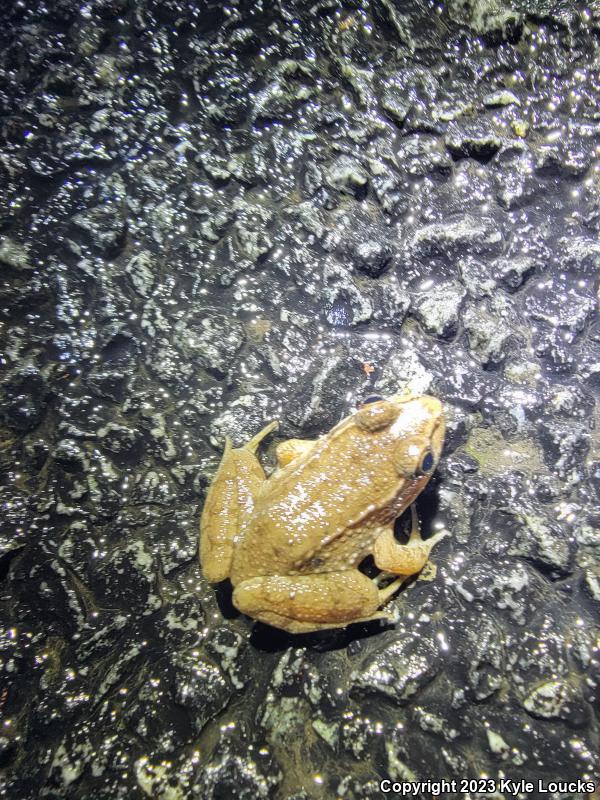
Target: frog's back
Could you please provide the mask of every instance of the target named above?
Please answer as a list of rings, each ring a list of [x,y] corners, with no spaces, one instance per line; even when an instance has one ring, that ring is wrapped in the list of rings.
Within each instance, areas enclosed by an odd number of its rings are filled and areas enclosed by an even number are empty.
[[[376,437],[353,426],[319,440],[307,456],[275,473],[265,485],[264,490],[256,504],[252,518],[235,551],[231,578],[234,585],[241,580],[260,575],[275,574],[292,574],[305,571],[329,571],[350,565],[336,565],[330,556],[336,543],[348,532],[353,536],[353,546],[358,553],[365,544],[355,532],[365,517],[387,507],[395,498],[398,481],[390,456],[393,439],[383,432]]]

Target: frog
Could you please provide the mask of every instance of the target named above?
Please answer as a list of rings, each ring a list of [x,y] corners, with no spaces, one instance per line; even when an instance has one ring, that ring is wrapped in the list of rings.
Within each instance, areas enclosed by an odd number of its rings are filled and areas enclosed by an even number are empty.
[[[256,454],[260,443],[279,426],[277,420],[270,423],[244,445],[235,449],[227,437],[221,462],[208,491],[201,516],[199,551],[201,571],[210,584],[230,579],[234,607],[251,618],[293,634],[345,627],[350,624],[390,618],[385,606],[402,585],[427,565],[432,548],[448,533],[444,530],[426,539],[421,538],[414,502],[430,479],[438,463],[444,442],[445,424],[442,402],[431,395],[397,395],[368,399],[325,434],[315,439],[289,439],[276,446],[276,468],[268,478]],[[394,533],[395,521],[410,505],[413,524],[408,541],[402,545]],[[372,578],[359,568],[369,555],[380,572]],[[381,589],[382,578],[394,578]]]

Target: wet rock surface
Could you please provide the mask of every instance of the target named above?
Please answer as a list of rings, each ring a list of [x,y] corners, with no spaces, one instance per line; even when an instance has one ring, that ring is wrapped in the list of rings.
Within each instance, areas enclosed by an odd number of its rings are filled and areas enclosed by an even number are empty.
[[[205,3],[154,2],[45,3],[25,0],[5,11],[0,39],[0,588],[0,795],[9,798],[363,798],[379,796],[378,780],[496,777],[559,780],[597,777],[599,771],[600,592],[600,334],[599,330],[600,12],[596,4],[462,0],[443,4],[360,0]],[[199,513],[226,435],[240,444],[273,417],[281,420],[279,438],[310,437],[326,432],[368,393],[433,392],[446,403],[449,439],[439,470],[417,503],[425,533],[445,527],[453,534],[435,549],[436,578],[417,581],[389,604],[396,620],[303,637],[288,636],[236,614],[227,588],[207,586],[196,563]]]

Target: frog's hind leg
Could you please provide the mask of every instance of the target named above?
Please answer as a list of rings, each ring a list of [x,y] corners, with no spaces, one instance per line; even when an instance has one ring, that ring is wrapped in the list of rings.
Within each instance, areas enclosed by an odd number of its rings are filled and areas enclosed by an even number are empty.
[[[201,516],[199,554],[202,571],[207,580],[214,583],[222,581],[230,575],[235,537],[239,534],[243,521],[252,511],[255,499],[265,479],[265,474],[255,452],[261,440],[277,426],[278,422],[272,422],[241,448],[232,448],[230,440],[226,440],[225,449],[218,470],[208,491]]]
[[[311,451],[318,440],[290,439],[277,444],[276,455],[278,467],[281,468],[286,466],[296,459],[305,455]]]
[[[346,626],[352,623],[385,617],[378,609],[382,601],[376,584],[359,570],[351,569],[342,571],[307,575],[277,576],[262,576],[245,580],[237,586],[233,594],[233,603],[242,612],[255,619],[293,633],[301,633]]]
[[[411,507],[412,528],[407,544],[402,545],[395,539],[393,527],[385,529],[375,541],[373,555],[375,563],[378,568],[395,574],[407,576],[413,575],[421,571],[427,562],[431,551],[435,544],[449,534],[445,531],[437,534],[424,541],[421,537],[414,503]]]

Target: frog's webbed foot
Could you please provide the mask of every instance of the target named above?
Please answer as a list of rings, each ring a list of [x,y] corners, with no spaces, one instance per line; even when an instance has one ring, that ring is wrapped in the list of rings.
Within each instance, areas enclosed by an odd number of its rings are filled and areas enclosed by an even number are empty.
[[[398,575],[411,576],[421,571],[427,562],[432,548],[443,538],[448,534],[445,530],[424,541],[421,537],[414,503],[411,507],[412,530],[407,544],[402,545],[395,539],[392,527],[384,530],[375,542],[373,553],[375,563],[378,568]],[[382,591],[388,591],[390,587]]]
[[[276,453],[277,462],[279,468],[285,467],[293,461],[309,453],[314,446],[317,440],[290,439],[277,444]]]
[[[382,602],[381,595],[373,581],[358,570],[351,569],[342,571],[307,575],[275,576],[262,576],[245,580],[234,589],[233,603],[242,612],[255,619],[292,633],[303,633],[346,626],[352,623],[382,618],[387,615],[377,611]]]

